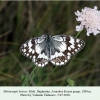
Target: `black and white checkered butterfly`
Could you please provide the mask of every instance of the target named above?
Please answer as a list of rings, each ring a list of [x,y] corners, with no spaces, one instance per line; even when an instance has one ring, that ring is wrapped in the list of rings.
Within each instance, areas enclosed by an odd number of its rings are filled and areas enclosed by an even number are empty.
[[[40,37],[36,37],[31,39],[27,41],[23,44],[21,45],[20,50],[24,56],[28,57],[28,58],[32,59],[32,60],[35,64],[35,65],[39,67],[43,67],[47,64],[48,64],[49,61],[53,64],[57,66],[65,65],[71,58],[71,56],[77,53],[84,47],[85,43],[83,40],[76,38],[71,36],[61,35],[50,36],[48,32],[47,34],[45,34]]]

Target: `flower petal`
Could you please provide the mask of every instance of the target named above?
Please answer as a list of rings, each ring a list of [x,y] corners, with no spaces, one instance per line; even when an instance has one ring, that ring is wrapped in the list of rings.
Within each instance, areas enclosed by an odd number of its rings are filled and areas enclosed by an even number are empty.
[[[76,26],[76,31],[80,31],[84,29],[82,28],[85,27],[87,31],[87,34],[89,37],[90,33],[94,33],[92,34],[97,35],[99,32],[100,34],[100,11],[98,10],[96,9],[98,9],[97,6],[94,6],[94,9],[86,7],[85,8],[81,10],[81,12],[78,11],[78,9],[75,13],[76,17],[77,16],[76,20],[80,22],[80,25]]]

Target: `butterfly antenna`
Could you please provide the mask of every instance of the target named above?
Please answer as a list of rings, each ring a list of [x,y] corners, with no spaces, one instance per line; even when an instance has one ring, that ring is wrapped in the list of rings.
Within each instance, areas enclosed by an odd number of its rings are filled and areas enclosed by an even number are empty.
[[[51,33],[53,29],[59,25],[61,23],[59,23],[55,25],[49,33]]]
[[[40,25],[41,28],[47,33],[48,33],[47,30],[46,30]]]

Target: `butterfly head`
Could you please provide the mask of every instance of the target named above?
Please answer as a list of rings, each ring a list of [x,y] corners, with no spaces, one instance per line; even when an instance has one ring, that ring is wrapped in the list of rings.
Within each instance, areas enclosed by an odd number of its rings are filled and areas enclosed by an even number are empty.
[[[48,33],[41,35],[46,38],[50,38],[50,34]]]

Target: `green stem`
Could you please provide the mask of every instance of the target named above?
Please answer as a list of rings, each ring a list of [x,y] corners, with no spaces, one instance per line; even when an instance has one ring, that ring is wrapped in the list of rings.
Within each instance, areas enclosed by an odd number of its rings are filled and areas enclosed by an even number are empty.
[[[52,71],[49,75],[48,73],[48,76],[43,80],[42,85],[44,84],[44,83],[52,73],[56,70],[58,66],[56,66]]]
[[[76,39],[78,37],[81,32],[82,31],[79,31],[76,36]]]
[[[37,67],[35,67],[32,71],[30,75],[33,76],[34,76],[34,71],[35,71]]]
[[[34,73],[37,67],[35,67],[32,71],[30,75],[30,76],[32,79],[32,81],[34,77]],[[31,85],[31,82],[30,83]],[[35,86],[35,83],[34,84]]]

